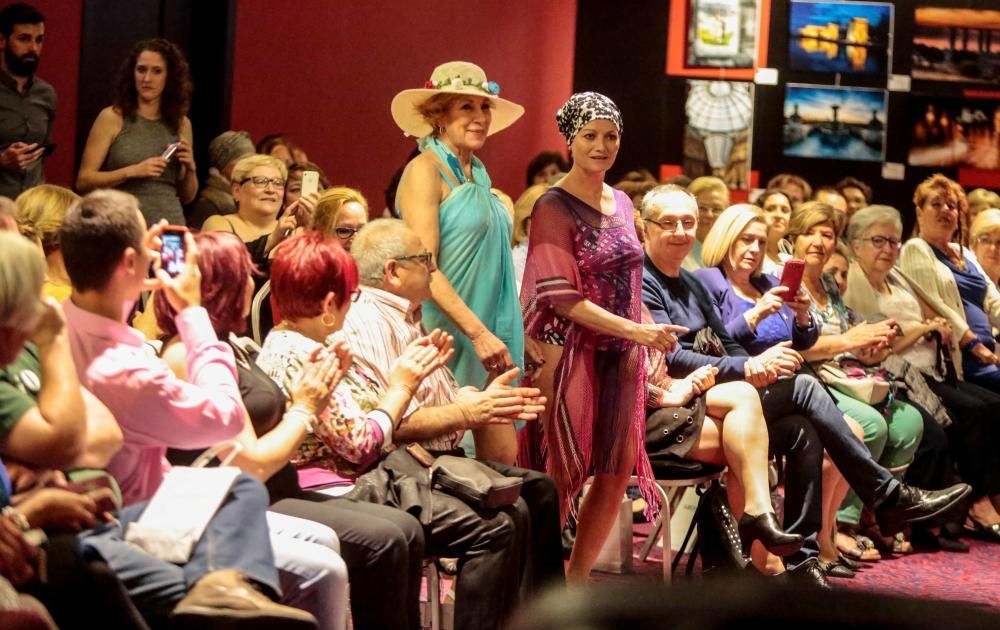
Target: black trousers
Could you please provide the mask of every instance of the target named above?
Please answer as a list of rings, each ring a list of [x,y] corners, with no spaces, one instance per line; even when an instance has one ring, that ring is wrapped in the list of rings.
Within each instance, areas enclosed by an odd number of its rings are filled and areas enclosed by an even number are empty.
[[[941,399],[955,422],[946,430],[951,454],[963,480],[971,485],[973,498],[1000,494],[1000,395],[972,383],[959,381],[952,385],[926,378],[929,388]]]
[[[302,492],[295,498],[279,499],[269,510],[325,524],[336,532],[340,542],[340,554],[348,568],[351,591],[351,610],[354,627],[403,629],[420,627],[419,602],[423,558],[425,554],[424,533],[420,523],[406,512],[392,507],[332,497],[320,493]]]

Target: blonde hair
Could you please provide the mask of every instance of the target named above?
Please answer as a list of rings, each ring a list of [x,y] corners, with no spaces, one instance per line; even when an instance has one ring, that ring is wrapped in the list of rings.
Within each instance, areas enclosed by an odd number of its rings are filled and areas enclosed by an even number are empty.
[[[349,202],[355,202],[361,205],[367,215],[369,209],[367,201],[360,191],[346,186],[336,186],[324,190],[319,196],[312,219],[310,229],[320,232],[328,236],[333,236],[341,212],[345,204]]]
[[[14,203],[15,207],[14,216],[22,235],[41,244],[44,254],[48,256],[59,250],[59,229],[68,210],[81,197],[69,189],[55,185],[43,184],[26,190],[18,196]]]
[[[725,182],[720,178],[712,176],[703,176],[695,179],[687,186],[687,191],[693,195],[697,196],[704,192],[719,191],[725,193],[728,205],[729,189]]]
[[[18,233],[7,231],[0,231],[0,326],[10,328],[20,328],[39,308],[42,285],[45,277],[45,262],[41,252],[33,243]]]
[[[253,154],[239,160],[233,168],[231,180],[234,183],[239,184],[255,169],[259,167],[271,167],[279,171],[280,175],[283,180],[287,180],[288,176],[288,171],[287,167],[283,161],[271,155],[257,154]]]
[[[977,188],[967,193],[967,201],[969,206],[977,205],[987,208],[1000,208],[1000,194],[990,190],[982,188]]]
[[[971,226],[969,235],[971,244],[975,244],[979,237],[995,231],[1000,230],[1000,209],[990,208],[978,213]]]
[[[551,188],[551,184],[536,184],[526,189],[514,204],[514,218],[512,242],[513,247],[523,242],[528,239],[527,227],[527,223],[530,219],[536,202],[544,192]]]
[[[761,223],[766,227],[767,223],[763,210],[751,204],[736,204],[726,209],[716,220],[713,226],[705,238],[702,245],[702,259],[706,267],[718,267],[727,259],[734,243],[743,233],[751,223]],[[754,271],[754,275],[760,274],[760,267]],[[765,257],[761,256],[761,266]]]
[[[500,189],[493,186],[489,191],[498,199],[508,212],[513,222],[514,214],[514,201],[509,195]]]

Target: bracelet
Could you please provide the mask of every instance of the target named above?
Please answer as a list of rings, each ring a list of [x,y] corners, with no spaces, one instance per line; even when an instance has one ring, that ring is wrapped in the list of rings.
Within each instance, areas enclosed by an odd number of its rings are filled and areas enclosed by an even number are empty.
[[[26,517],[12,506],[8,506],[1,509],[0,514],[11,519],[18,528],[23,532],[30,530],[31,526]]]
[[[307,434],[313,433],[315,424],[318,421],[316,415],[303,407],[294,405],[286,411],[285,416],[295,419],[302,423]]]

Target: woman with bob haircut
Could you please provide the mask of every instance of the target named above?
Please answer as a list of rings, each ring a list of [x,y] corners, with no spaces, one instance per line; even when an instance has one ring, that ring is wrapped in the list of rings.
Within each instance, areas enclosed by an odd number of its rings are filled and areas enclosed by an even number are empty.
[[[973,489],[967,517],[969,527],[988,540],[1000,543],[1000,451],[996,446],[1000,441],[996,419],[1000,414],[1000,395],[963,379],[961,353],[956,336],[946,316],[946,312],[928,292],[897,267],[903,228],[899,212],[892,207],[877,205],[863,209],[853,216],[848,226],[847,237],[857,260],[850,267],[845,303],[863,318],[891,317],[902,330],[893,345],[895,356],[920,376],[936,399],[920,402],[946,434],[950,453],[962,477]],[[957,531],[942,529],[941,538],[932,541],[943,549],[965,551],[968,547],[954,540]],[[951,356],[956,372],[954,379],[950,379],[938,359],[938,343],[943,347],[939,351]],[[907,395],[912,399],[916,390],[911,387]]]
[[[83,152],[76,187],[82,194],[100,188],[116,188],[135,195],[149,227],[164,219],[171,225],[184,225],[183,206],[194,201],[198,190],[191,123],[187,116],[192,89],[187,61],[179,48],[170,41],[157,38],[140,41],[134,46],[118,71],[116,93],[113,104],[100,112],[92,127]],[[168,156],[168,147],[175,146],[175,151]]]
[[[514,204],[514,213],[512,243],[512,253],[517,286],[519,294],[525,269],[531,225],[531,218],[535,204],[540,196],[552,186],[549,184],[535,184],[526,189]]]
[[[478,65],[456,60],[437,67],[422,88],[403,90],[392,99],[391,110],[394,121],[407,135],[417,138],[421,154],[407,164],[399,184],[395,205],[404,221],[417,232],[426,248],[433,254],[436,265],[431,284],[432,299],[422,306],[424,327],[446,331],[455,337],[455,354],[449,366],[460,385],[480,387],[515,366],[523,366],[524,336],[510,246],[512,230],[512,217],[499,198],[490,191],[492,184],[485,167],[476,156],[490,136],[515,123],[524,112],[523,107],[500,97],[500,88]],[[489,428],[476,430],[475,442],[485,445]],[[490,454],[481,450],[480,455],[489,460]],[[468,453],[473,444],[463,443]]]
[[[327,407],[330,397],[351,357],[343,343],[321,351],[304,363],[301,378],[289,384],[287,401],[282,389],[254,363],[256,349],[238,336],[244,329],[251,298],[253,264],[240,239],[231,233],[203,232],[196,235],[204,305],[218,337],[230,345],[236,358],[238,382],[248,418],[238,439],[243,448],[231,463],[267,484],[272,504],[270,511],[321,523],[336,532],[341,563],[332,562],[328,593],[309,607],[324,628],[341,628],[346,617],[346,572],[351,576],[352,614],[356,625],[363,627],[402,627],[398,616],[415,604],[406,598],[418,596],[410,586],[420,578],[410,574],[412,552],[418,564],[422,557],[422,544],[411,545],[421,539],[418,523],[412,517],[387,507],[340,500],[302,490],[293,463],[308,434],[308,421]],[[158,324],[165,336],[162,356],[180,378],[186,378],[185,346],[177,338],[174,309],[160,292],[153,298]],[[193,454],[171,451],[172,462],[189,463]],[[313,550],[319,559],[329,554],[323,550]],[[395,553],[383,553],[384,549],[399,550]]]
[[[348,252],[358,231],[368,223],[368,202],[360,191],[344,186],[336,186],[325,190],[321,193],[316,203],[316,208],[313,214],[310,229],[318,231],[330,237],[335,237]]]
[[[46,279],[43,289],[43,294],[61,302],[68,298],[72,289],[60,249],[58,231],[68,210],[80,197],[69,189],[49,184],[43,184],[27,190],[20,194],[15,202],[14,215],[21,233],[26,237],[40,245],[46,260]]]
[[[992,283],[997,286],[1000,281],[1000,209],[992,208],[980,212],[973,220],[970,230],[970,243],[977,260]]]
[[[915,235],[903,245],[900,255],[900,269],[925,291],[934,308],[941,312],[950,325],[962,351],[962,369],[965,379],[1000,394],[1000,359],[995,352],[996,344],[992,331],[993,327],[1000,326],[1000,292],[975,259],[971,251],[962,245],[966,230],[963,224],[967,208],[965,195],[960,185],[941,174],[935,174],[918,185],[913,198],[917,218]]]

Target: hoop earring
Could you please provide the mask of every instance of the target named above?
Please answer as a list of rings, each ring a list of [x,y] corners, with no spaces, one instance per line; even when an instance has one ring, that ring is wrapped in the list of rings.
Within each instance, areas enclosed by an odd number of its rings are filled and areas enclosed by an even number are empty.
[[[330,315],[324,313],[319,322],[324,326],[329,327],[333,327],[336,323]],[[330,322],[326,321],[326,317],[330,317]]]

